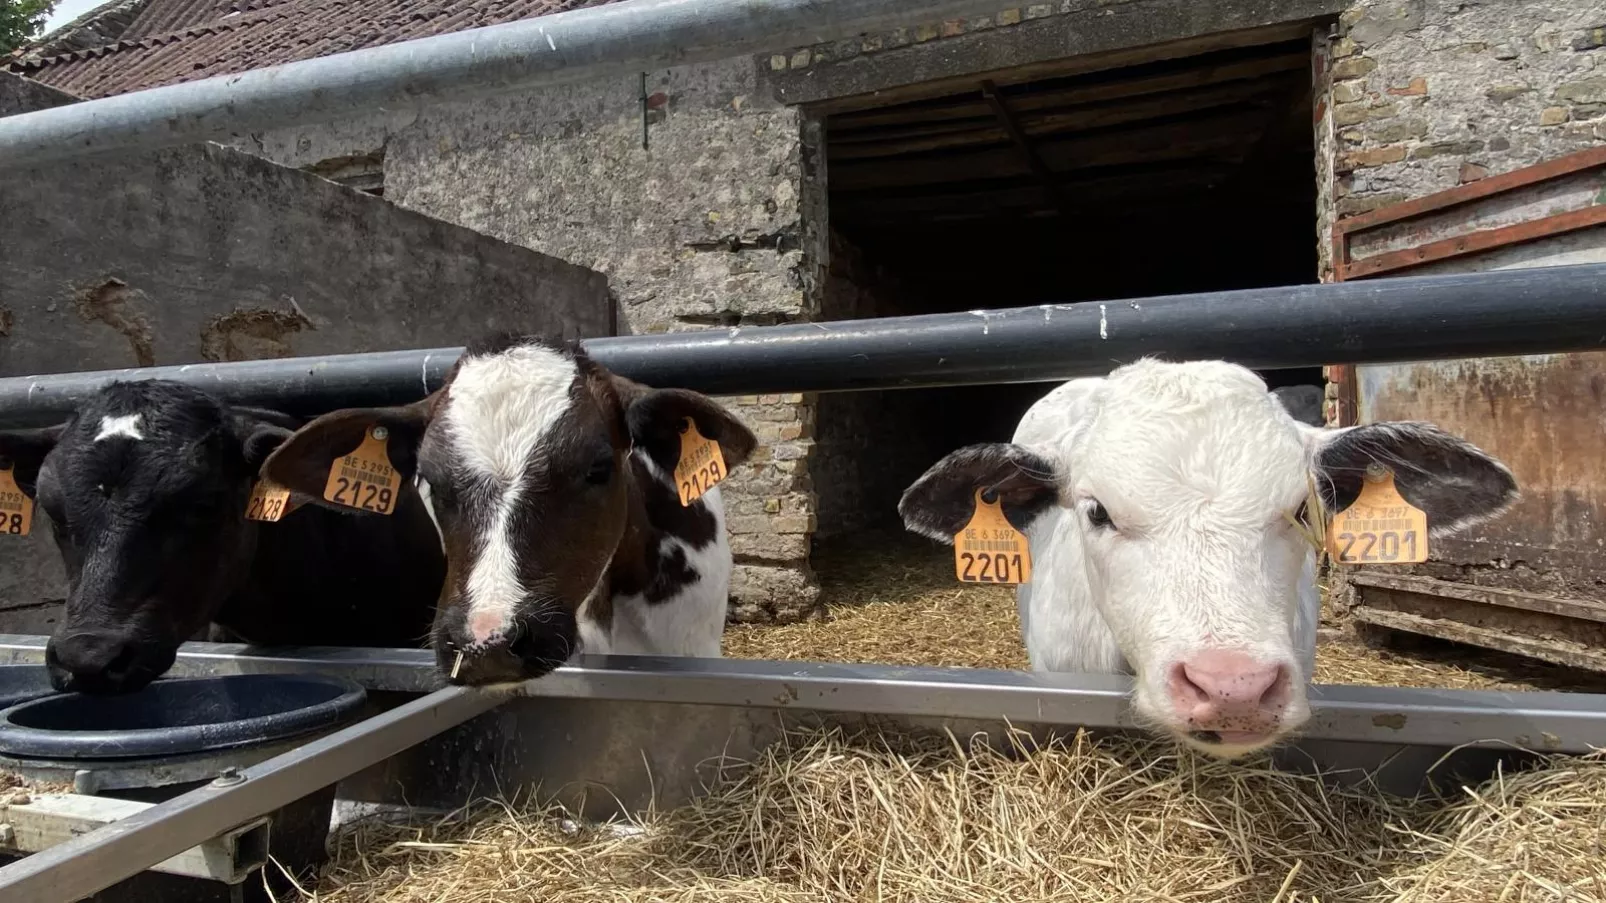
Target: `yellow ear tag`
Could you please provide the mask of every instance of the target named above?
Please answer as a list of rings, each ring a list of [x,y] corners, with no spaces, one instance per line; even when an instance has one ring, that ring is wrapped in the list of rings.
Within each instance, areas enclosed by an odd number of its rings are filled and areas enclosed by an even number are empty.
[[[245,516],[247,520],[266,522],[277,522],[297,507],[291,503],[291,494],[288,489],[264,478],[255,483],[250,496]]]
[[[335,460],[331,466],[323,497],[328,501],[350,508],[387,515],[393,512],[400,493],[401,477],[389,460],[386,449],[388,431],[385,426],[375,425],[369,429],[360,445],[353,451]]]
[[[674,474],[682,507],[688,506],[724,479],[728,472],[718,443],[701,435],[694,421],[690,418],[684,418],[681,434],[681,452]]]
[[[974,514],[968,524],[953,538],[958,581],[971,583],[1018,584],[1030,583],[1032,566],[1029,544],[1026,538],[1010,524],[1001,509],[1000,501],[986,502],[978,489]]]
[[[1429,553],[1427,517],[1423,511],[1414,507],[1398,493],[1392,471],[1374,464],[1369,467],[1363,487],[1355,502],[1348,508],[1334,516],[1327,534],[1328,551],[1335,561],[1348,564],[1412,564],[1426,561]]]
[[[14,466],[0,470],[0,533],[11,535],[25,536],[29,534],[33,517],[34,501],[23,492],[15,481]]]

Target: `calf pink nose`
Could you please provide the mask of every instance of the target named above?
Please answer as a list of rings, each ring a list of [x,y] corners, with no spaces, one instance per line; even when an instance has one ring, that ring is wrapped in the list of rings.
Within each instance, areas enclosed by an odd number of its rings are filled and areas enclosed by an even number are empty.
[[[1267,664],[1240,652],[1225,650],[1207,650],[1174,667],[1168,682],[1168,691],[1177,714],[1187,719],[1194,729],[1224,731],[1265,731],[1275,726],[1287,704],[1291,686],[1289,670],[1280,663]]]

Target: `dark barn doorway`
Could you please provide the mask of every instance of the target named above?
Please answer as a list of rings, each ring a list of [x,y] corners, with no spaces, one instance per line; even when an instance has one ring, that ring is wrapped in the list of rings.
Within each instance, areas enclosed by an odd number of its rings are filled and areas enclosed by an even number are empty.
[[[1300,41],[1236,49],[1060,78],[1025,81],[1003,74],[946,96],[830,115],[825,119],[832,263],[823,306],[824,319],[903,315],[1316,282],[1316,206],[1309,42]],[[944,453],[976,441],[1007,441],[1024,410],[1053,386],[1027,385],[822,395],[818,404],[815,476],[821,537],[896,524],[896,503],[901,490]],[[1321,370],[1264,372],[1270,386],[1322,383]]]

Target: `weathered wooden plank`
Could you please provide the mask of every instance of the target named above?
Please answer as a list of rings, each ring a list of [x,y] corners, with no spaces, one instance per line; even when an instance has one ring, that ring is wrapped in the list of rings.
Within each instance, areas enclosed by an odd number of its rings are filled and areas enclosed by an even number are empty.
[[[1382,610],[1363,606],[1352,610],[1352,616],[1363,623],[1414,634],[1424,635],[1520,655],[1564,666],[1606,673],[1606,653],[1579,644],[1556,640],[1541,640],[1487,628],[1478,627],[1451,620],[1427,618],[1405,612]]]
[[[1057,173],[1102,166],[1182,160],[1203,156],[1238,157],[1257,138],[1266,119],[1263,111],[1253,109],[1222,114],[1215,110],[1201,116],[1189,115],[1135,129],[1038,142],[1033,145],[1045,164]],[[856,190],[1028,175],[1029,171],[1011,145],[994,148],[905,159],[833,162],[830,178],[833,190]]]
[[[1003,95],[1024,134],[1034,139],[1070,132],[1140,123],[1187,113],[1196,113],[1258,99],[1279,98],[1294,79],[1282,79],[1264,83],[1235,83],[1199,91],[1164,95],[1142,101],[1094,105],[1081,108],[1052,109],[1029,115],[1015,108],[1016,95]],[[833,132],[829,143],[832,162],[1000,143],[1009,139],[997,122],[968,118],[954,122],[929,123],[876,132],[867,131],[839,137]]]
[[[1369,571],[1358,571],[1351,574],[1350,581],[1355,586],[1372,587],[1529,611],[1606,623],[1606,604],[1591,601],[1568,599],[1506,589],[1451,582],[1423,576],[1386,574]]]
[[[1309,49],[1187,69],[1183,71],[1112,80],[1105,72],[1098,78],[1086,78],[1077,83],[1034,91],[1010,92],[1011,106],[1023,112],[1033,112],[1080,104],[1119,100],[1240,80],[1258,80],[1281,73],[1307,71],[1309,64]],[[845,134],[871,127],[987,116],[986,104],[978,92],[946,97],[869,110],[835,114],[829,118],[832,134]]]

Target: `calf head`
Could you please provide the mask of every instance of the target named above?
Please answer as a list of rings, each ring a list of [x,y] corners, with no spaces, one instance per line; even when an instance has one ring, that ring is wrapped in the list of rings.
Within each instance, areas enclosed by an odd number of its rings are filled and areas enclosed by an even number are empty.
[[[47,645],[46,662],[57,689],[96,693],[131,692],[163,674],[172,665],[179,645],[207,626],[246,571],[254,536],[242,516],[257,469],[275,445],[289,436],[296,422],[274,412],[225,406],[201,391],[169,381],[113,383],[86,401],[65,424],[50,429],[0,432],[0,457],[13,462],[18,481],[48,517],[70,584],[64,619]]]
[[[1442,537],[1503,511],[1516,497],[1516,483],[1505,466],[1471,445],[1426,423],[1394,422],[1326,430],[1297,423],[1251,371],[1221,362],[1167,363],[1146,360],[1117,369],[1106,378],[1072,381],[1049,395],[1024,419],[1015,444],[983,444],[960,449],[940,461],[904,493],[899,510],[910,530],[947,542],[970,520],[977,491],[1000,498],[1009,520],[1023,529],[1054,508],[1062,509],[1052,536],[1035,536],[1037,552],[1056,542],[1051,574],[1038,567],[1032,592],[1055,592],[1051,606],[1092,599],[1135,677],[1134,711],[1140,719],[1220,756],[1238,756],[1270,744],[1306,721],[1309,649],[1294,648],[1301,582],[1310,579],[1312,548],[1298,524],[1318,514],[1306,508],[1313,480],[1329,513],[1352,505],[1373,462],[1392,468],[1400,494],[1427,514],[1431,536]],[[1314,646],[1314,624],[1306,623],[1300,645]]]
[[[558,347],[538,339],[501,336],[469,346],[438,392],[412,405],[337,411],[310,422],[267,460],[263,473],[277,482],[319,499],[333,461],[357,447],[372,426],[386,427],[391,463],[418,486],[436,523],[447,558],[447,572],[432,634],[438,665],[453,683],[481,686],[516,682],[545,675],[577,652],[578,618],[587,604],[606,605],[610,570],[620,549],[639,548],[645,521],[636,465],[651,479],[671,474],[680,455],[682,425],[689,417],[702,435],[719,442],[729,468],[742,463],[757,443],[752,434],[709,398],[686,390],[654,390],[611,374],[576,347]]]

